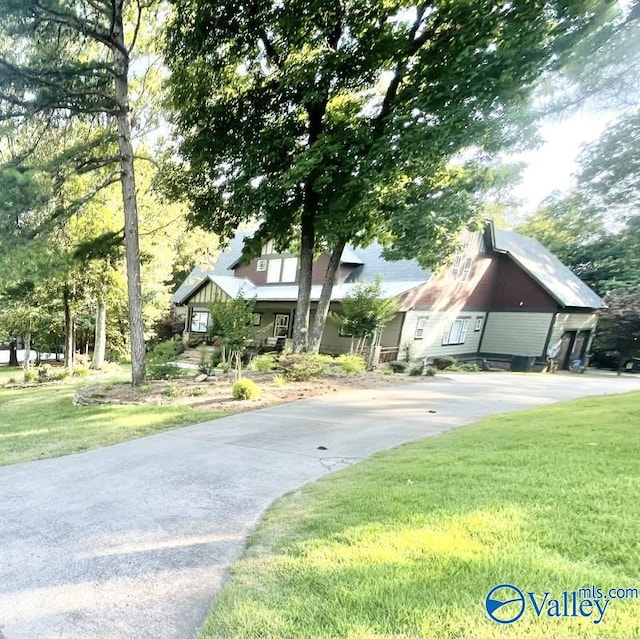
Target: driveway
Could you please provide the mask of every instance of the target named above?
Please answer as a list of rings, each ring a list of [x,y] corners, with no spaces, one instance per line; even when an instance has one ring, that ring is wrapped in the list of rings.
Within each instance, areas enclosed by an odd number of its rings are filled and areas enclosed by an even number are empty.
[[[230,565],[241,553],[244,541],[267,506],[280,495],[379,451],[422,437],[438,434],[489,415],[586,395],[640,390],[640,379],[556,375],[462,374],[399,387],[338,394],[235,416],[76,455],[0,468],[0,635],[10,639],[185,639],[195,636]]]

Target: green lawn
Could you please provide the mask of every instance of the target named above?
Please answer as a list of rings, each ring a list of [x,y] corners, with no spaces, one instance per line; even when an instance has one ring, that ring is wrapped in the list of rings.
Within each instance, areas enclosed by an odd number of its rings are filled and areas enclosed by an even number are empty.
[[[72,404],[73,394],[78,385],[86,384],[88,380],[77,380],[29,388],[9,389],[0,387],[0,465],[57,456],[100,447],[151,434],[172,428],[219,417],[220,413],[185,407],[157,406],[101,406],[79,407]],[[21,377],[19,369],[0,368],[0,384],[12,376]],[[117,377],[111,377],[110,382],[116,381]],[[127,375],[124,370],[122,380]]]
[[[286,496],[271,507],[250,541],[244,556],[234,567],[232,579],[218,599],[201,638],[320,639],[328,638],[379,639],[609,638],[640,638],[640,601],[611,601],[600,625],[583,618],[537,618],[530,606],[513,625],[500,625],[489,619],[483,606],[489,589],[500,583],[512,583],[523,590],[560,596],[561,591],[590,587],[640,587],[640,392],[613,397],[591,398],[485,420],[469,427],[383,453]]]

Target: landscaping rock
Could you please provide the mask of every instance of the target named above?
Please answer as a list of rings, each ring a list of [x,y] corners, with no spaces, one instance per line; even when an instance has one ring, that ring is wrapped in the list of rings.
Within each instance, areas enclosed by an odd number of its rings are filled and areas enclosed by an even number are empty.
[[[203,373],[198,375],[194,378],[194,382],[199,383],[206,381],[209,379],[208,375]]]

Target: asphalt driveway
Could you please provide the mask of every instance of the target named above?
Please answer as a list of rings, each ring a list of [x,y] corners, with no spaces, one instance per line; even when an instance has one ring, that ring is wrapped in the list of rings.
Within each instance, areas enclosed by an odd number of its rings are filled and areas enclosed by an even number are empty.
[[[379,451],[408,441],[444,432],[488,415],[587,395],[640,390],[640,379],[568,375],[477,374],[452,376],[385,390],[351,392],[243,414],[76,455],[0,468],[0,639],[185,639],[195,636],[229,567],[242,551],[244,540],[268,505],[281,494]]]

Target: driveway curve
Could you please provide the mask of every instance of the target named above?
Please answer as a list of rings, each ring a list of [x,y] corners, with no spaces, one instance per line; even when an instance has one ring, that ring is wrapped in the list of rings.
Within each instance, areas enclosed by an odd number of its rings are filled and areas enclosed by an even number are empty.
[[[80,454],[0,468],[0,639],[187,639],[195,636],[224,580],[228,567],[240,555],[246,538],[267,506],[278,496],[383,449],[459,427],[485,416],[587,395],[640,390],[640,379],[607,377],[480,374],[456,375],[398,387],[338,394],[237,415]]]

